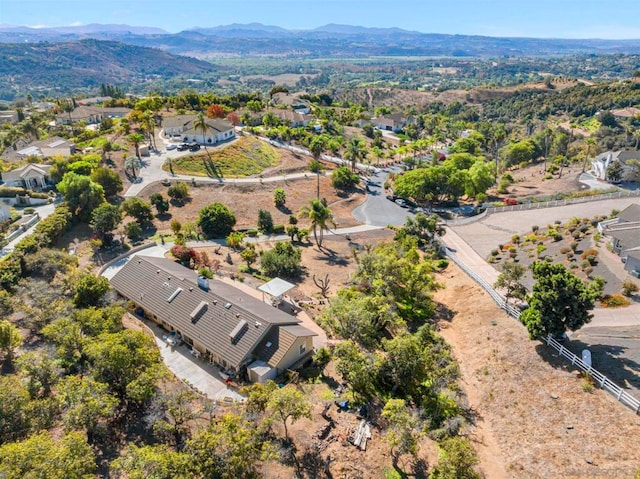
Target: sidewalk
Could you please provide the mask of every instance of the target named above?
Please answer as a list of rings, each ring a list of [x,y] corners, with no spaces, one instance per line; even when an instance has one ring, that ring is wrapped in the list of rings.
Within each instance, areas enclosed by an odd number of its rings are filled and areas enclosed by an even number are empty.
[[[0,258],[8,255],[12,253],[18,243],[23,239],[31,235],[35,230],[36,225],[41,221],[53,213],[57,204],[55,202],[50,204],[34,207],[35,211],[39,214],[40,220],[20,235],[15,238],[6,245],[0,252]]]

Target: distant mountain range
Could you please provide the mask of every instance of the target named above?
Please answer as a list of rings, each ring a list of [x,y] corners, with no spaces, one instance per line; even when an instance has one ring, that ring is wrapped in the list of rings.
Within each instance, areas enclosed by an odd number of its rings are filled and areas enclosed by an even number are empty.
[[[330,57],[386,55],[457,56],[521,56],[587,53],[601,54],[640,53],[640,40],[558,39],[547,39],[437,34],[424,33],[394,28],[373,28],[345,25],[331,24],[309,30],[288,30],[280,27],[252,23],[221,26],[209,28],[197,27],[177,33],[169,33],[159,28],[122,25],[92,25],[49,28],[35,28],[11,25],[0,25],[0,43],[25,43],[70,41],[90,38],[101,40],[116,41],[132,45],[159,48],[174,54],[206,57],[224,54]]]

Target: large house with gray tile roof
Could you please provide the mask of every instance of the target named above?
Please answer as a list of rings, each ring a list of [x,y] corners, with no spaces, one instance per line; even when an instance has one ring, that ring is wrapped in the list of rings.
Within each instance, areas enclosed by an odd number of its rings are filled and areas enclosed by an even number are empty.
[[[598,230],[603,234],[611,239],[611,246],[614,252],[618,254],[623,262],[625,262],[625,269],[631,274],[635,276],[640,276],[640,204],[635,203],[628,206],[617,214],[615,218],[601,222],[598,226]]]
[[[161,325],[168,331],[175,331],[204,358],[215,364],[255,381],[263,382],[296,365],[303,363],[313,352],[312,339],[316,334],[300,324],[298,319],[226,283],[213,279],[208,280],[198,276],[196,272],[168,259],[140,256],[134,256],[111,279],[111,285],[118,293],[132,301],[147,318]]]
[[[232,123],[226,120],[221,119],[204,117],[208,129],[204,133],[199,129],[194,128],[194,124],[198,116],[193,114],[188,115],[179,115],[172,117],[164,118],[162,128],[164,135],[171,138],[178,138],[185,142],[196,142],[202,145],[214,145],[218,143],[232,139],[234,136],[234,129]]]

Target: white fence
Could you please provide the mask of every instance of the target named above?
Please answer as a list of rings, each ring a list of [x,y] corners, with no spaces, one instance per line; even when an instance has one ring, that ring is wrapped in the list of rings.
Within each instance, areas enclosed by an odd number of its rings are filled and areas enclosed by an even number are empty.
[[[582,359],[564,347],[550,336],[548,336],[541,341],[558,351],[559,355],[567,359],[571,364],[588,373],[601,388],[614,396],[620,402],[624,405],[632,409],[636,414],[640,413],[640,401],[629,394],[603,374],[598,371],[591,366],[584,363]],[[520,317],[520,311],[508,304],[502,296],[488,283],[468,267],[448,248],[444,247],[443,249],[447,257],[459,266],[463,271],[484,288],[500,308],[505,310],[509,315],[517,319]]]
[[[500,212],[517,211],[555,207],[610,199],[640,196],[640,190],[622,190],[610,193],[559,200],[555,200],[543,202],[534,202],[508,206],[494,207],[490,207],[486,209],[487,214],[500,213]]]

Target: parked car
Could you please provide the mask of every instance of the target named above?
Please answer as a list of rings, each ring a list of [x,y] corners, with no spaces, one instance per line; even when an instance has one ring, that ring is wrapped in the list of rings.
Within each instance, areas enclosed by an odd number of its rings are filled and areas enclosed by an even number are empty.
[[[177,145],[173,144],[169,144],[168,146],[167,144],[166,150],[168,151],[173,150],[177,148]]]
[[[197,144],[192,144],[189,146],[189,150],[193,152],[200,150],[200,145],[196,143]]]
[[[185,151],[189,149],[189,145],[185,143],[183,143],[179,145],[178,144],[177,149],[179,151]]]
[[[405,208],[408,206],[407,202],[403,199],[401,198],[399,198],[395,200],[395,203],[400,206],[404,208]]]
[[[397,196],[393,195],[387,195],[386,198],[387,199],[391,201],[395,201],[397,198]]]

